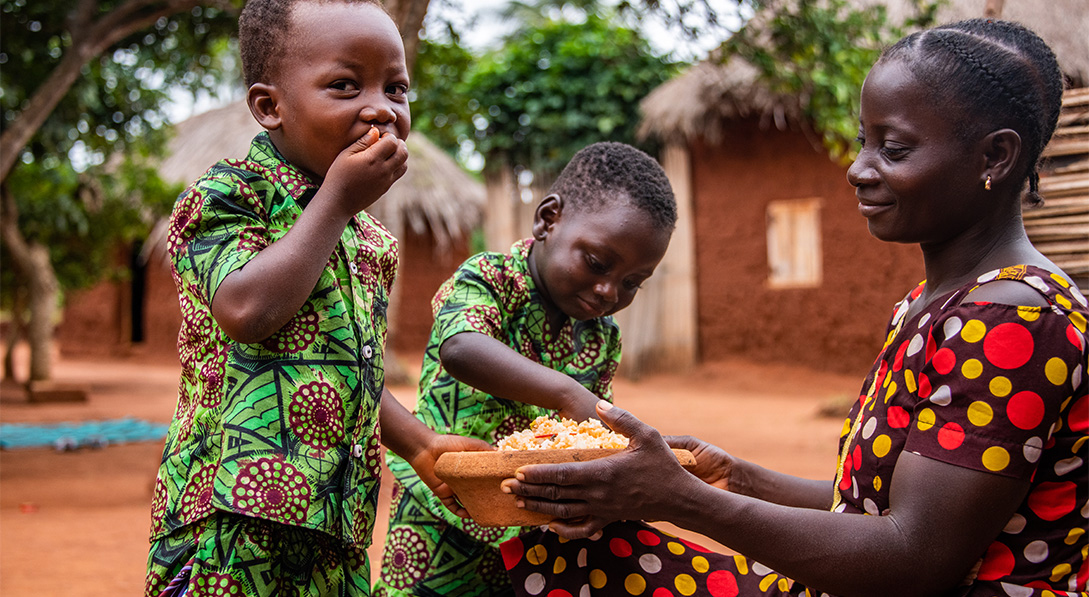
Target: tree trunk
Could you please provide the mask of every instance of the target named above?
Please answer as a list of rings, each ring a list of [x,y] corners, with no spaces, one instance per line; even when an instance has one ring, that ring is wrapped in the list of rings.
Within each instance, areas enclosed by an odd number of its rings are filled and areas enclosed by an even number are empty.
[[[0,185],[0,233],[19,277],[25,280],[29,315],[26,325],[27,338],[30,349],[30,366],[29,381],[43,381],[51,378],[52,355],[54,323],[58,304],[59,286],[50,258],[48,247],[35,241],[28,241],[18,228],[18,211],[14,199],[6,185]]]
[[[430,0],[387,0],[385,6],[401,33],[405,48],[407,68],[409,73],[413,71],[419,40],[419,32],[423,25],[428,6]]]

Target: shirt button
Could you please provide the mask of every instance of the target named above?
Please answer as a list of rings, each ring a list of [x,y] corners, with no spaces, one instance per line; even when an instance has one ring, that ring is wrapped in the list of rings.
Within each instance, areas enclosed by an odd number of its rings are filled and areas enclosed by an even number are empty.
[[[357,263],[353,262],[352,261],[349,265],[350,272],[354,274],[358,274],[359,267],[358,267]]]
[[[362,353],[365,359],[370,359],[373,355],[373,348],[369,345],[364,345],[362,348]]]
[[[362,458],[364,451],[364,446],[361,444],[354,444],[352,448],[352,455],[356,458]]]

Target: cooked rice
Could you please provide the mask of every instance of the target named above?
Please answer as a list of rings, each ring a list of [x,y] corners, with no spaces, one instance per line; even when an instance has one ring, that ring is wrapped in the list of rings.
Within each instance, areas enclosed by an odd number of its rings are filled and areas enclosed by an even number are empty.
[[[498,450],[532,450],[586,448],[625,448],[628,444],[628,438],[613,432],[596,419],[590,419],[579,423],[567,418],[557,420],[544,416],[539,416],[533,421],[528,429],[517,432],[500,440],[498,444]]]

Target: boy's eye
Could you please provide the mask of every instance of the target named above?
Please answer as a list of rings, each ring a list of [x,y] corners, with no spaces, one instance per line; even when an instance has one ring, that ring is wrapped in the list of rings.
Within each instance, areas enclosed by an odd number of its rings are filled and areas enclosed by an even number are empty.
[[[394,84],[386,87],[386,93],[395,96],[402,96],[407,94],[408,90],[408,86],[403,84]]]
[[[357,89],[356,85],[353,81],[349,80],[337,80],[330,84],[330,88],[335,89],[339,91],[353,91]]]
[[[587,255],[586,261],[591,271],[598,274],[602,274],[607,273],[608,267],[604,264],[599,261],[592,255]]]
[[[642,281],[636,280],[626,280],[622,283],[627,291],[632,292],[639,290],[642,286]]]

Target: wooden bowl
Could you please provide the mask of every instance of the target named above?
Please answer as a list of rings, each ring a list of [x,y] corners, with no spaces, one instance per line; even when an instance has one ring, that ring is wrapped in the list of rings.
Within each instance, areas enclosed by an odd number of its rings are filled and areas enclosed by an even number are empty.
[[[550,450],[448,452],[441,455],[436,463],[434,474],[450,486],[475,522],[481,526],[490,527],[525,526],[546,524],[553,518],[543,513],[517,508],[515,495],[502,492],[500,486],[504,479],[514,478],[516,469],[525,465],[582,462],[617,454],[624,449],[554,449]],[[681,465],[687,469],[695,466],[695,458],[689,450],[673,449]]]

